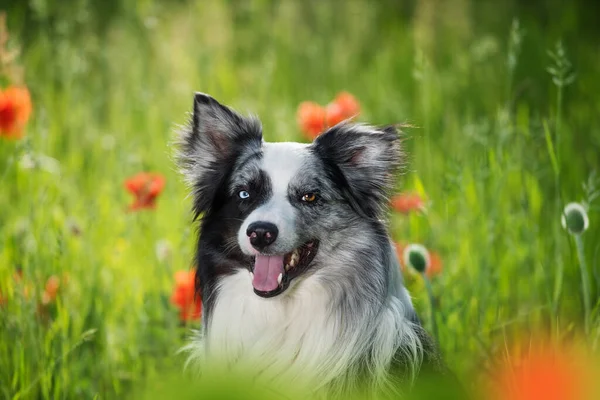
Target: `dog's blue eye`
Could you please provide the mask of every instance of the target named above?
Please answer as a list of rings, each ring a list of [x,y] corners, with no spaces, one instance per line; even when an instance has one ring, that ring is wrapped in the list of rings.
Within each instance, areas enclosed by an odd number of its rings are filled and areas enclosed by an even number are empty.
[[[246,199],[250,197],[250,195],[248,191],[243,190],[238,193],[238,194],[241,199]]]

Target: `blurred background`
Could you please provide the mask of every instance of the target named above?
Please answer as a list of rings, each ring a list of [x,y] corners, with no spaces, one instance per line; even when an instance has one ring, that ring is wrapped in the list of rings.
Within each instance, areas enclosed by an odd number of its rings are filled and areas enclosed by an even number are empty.
[[[32,110],[17,138],[5,133],[0,142],[0,398],[123,398],[183,367],[184,356],[176,355],[192,328],[200,326],[189,279],[195,234],[187,191],[173,165],[171,143],[177,125],[186,123],[195,91],[203,91],[244,113],[256,113],[263,122],[266,141],[310,141],[298,122],[298,105],[307,100],[325,106],[341,92],[350,92],[361,105],[358,120],[375,124],[408,123],[414,126],[405,131],[407,166],[399,179],[390,227],[401,257],[408,243],[421,243],[435,256],[436,268],[423,276],[404,266],[407,284],[428,331],[434,331],[446,361],[466,385],[475,386],[495,371],[498,354],[505,353],[507,342],[535,330],[550,332],[554,341],[578,339],[590,355],[599,352],[600,234],[599,226],[600,150],[600,29],[596,1],[352,0],[348,1],[136,0],[1,0],[9,36],[3,53],[4,73],[0,81],[6,104],[18,104],[9,87],[27,88]],[[560,224],[564,207],[569,202],[578,202],[587,214],[586,232],[572,234]],[[405,207],[407,195],[418,205]]]

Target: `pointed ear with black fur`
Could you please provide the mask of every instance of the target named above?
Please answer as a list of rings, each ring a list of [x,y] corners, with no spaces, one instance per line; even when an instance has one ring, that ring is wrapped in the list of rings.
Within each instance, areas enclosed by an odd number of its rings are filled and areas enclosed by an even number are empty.
[[[196,216],[209,210],[214,202],[216,194],[220,186],[224,184],[230,171],[233,167],[237,158],[246,151],[260,151],[262,140],[262,130],[260,122],[255,118],[244,117],[220,103],[210,96],[202,93],[195,93],[193,111],[191,121],[180,133],[176,156],[178,164],[194,194],[194,210]]]
[[[393,188],[395,173],[403,160],[397,129],[393,126],[379,128],[359,124],[343,123],[328,130],[315,139],[312,145],[313,151],[324,161],[326,169],[331,179],[335,181],[337,186],[342,188],[344,195],[357,213],[367,218],[380,218],[387,205],[389,191]]]

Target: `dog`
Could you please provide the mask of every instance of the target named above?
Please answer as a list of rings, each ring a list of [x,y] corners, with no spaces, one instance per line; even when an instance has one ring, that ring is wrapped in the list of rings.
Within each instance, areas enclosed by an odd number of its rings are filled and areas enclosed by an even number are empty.
[[[346,121],[328,129],[310,143],[270,143],[263,141],[261,124],[256,117],[242,115],[205,94],[196,92],[190,122],[179,130],[176,160],[192,192],[194,218],[201,219],[195,259],[197,291],[202,299],[202,331],[187,347],[195,360],[217,360],[227,368],[245,367],[270,385],[306,387],[312,393],[341,396],[354,390],[396,395],[403,384],[414,380],[427,364],[434,370],[443,368],[434,344],[421,325],[403,281],[398,260],[386,226],[388,196],[403,158],[399,133],[394,126],[378,127]]]

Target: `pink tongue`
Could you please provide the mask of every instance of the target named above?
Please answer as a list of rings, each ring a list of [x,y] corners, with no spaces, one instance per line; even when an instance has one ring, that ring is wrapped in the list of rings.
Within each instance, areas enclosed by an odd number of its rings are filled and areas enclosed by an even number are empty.
[[[254,276],[252,284],[257,291],[268,292],[276,290],[279,287],[278,276],[284,272],[283,259],[283,255],[279,256],[273,256],[257,255],[255,258],[255,264],[253,272]]]

